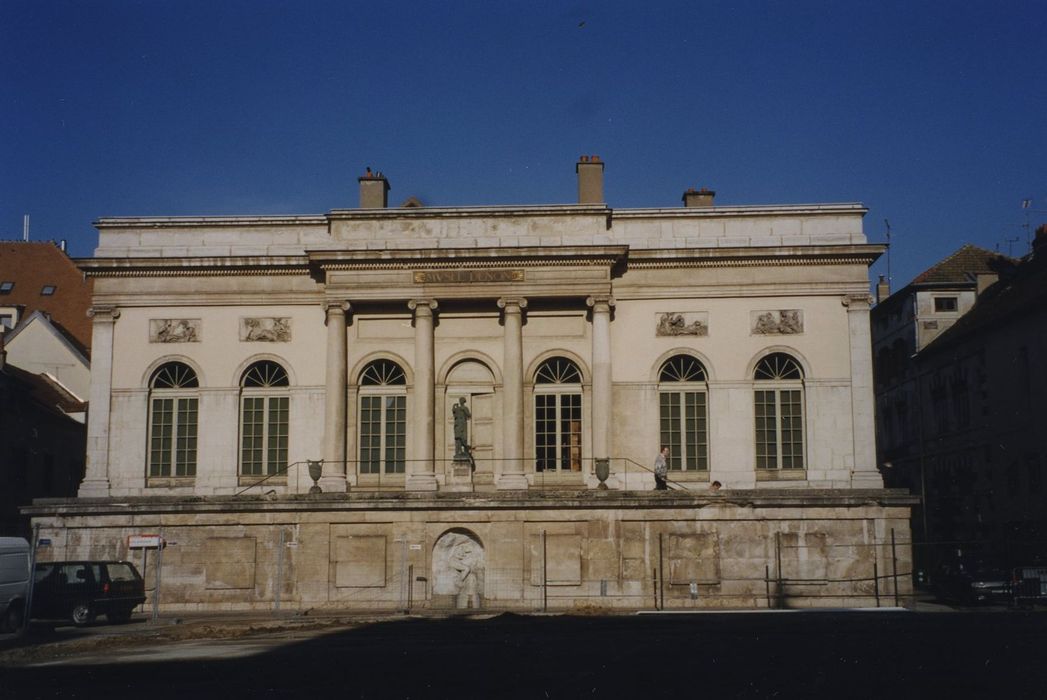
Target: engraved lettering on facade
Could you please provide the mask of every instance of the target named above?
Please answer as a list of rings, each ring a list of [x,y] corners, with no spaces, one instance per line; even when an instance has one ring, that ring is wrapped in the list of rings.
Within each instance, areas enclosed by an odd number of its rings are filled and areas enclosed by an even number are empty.
[[[415,271],[413,277],[415,283],[473,283],[496,282],[510,282],[525,281],[524,270],[430,270],[428,271]]]

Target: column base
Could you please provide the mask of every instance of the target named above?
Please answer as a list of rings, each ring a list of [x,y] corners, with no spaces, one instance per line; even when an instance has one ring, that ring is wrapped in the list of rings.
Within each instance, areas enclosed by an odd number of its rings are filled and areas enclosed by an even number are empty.
[[[423,474],[410,474],[407,478],[405,485],[406,491],[427,491],[434,492],[438,490],[439,486],[434,474],[428,473]]]
[[[529,486],[526,476],[521,473],[511,473],[509,474],[502,474],[498,479],[496,483],[497,490],[527,490]]]
[[[853,488],[878,489],[884,488],[883,479],[879,472],[875,470],[871,471],[864,470],[852,472],[851,477],[851,484]]]
[[[109,479],[85,479],[80,485],[77,494],[77,498],[105,498],[111,496]]]

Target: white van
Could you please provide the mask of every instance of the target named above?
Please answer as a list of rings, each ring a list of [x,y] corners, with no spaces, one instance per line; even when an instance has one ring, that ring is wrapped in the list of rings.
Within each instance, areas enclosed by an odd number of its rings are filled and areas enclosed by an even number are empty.
[[[0,537],[0,631],[9,632],[20,631],[25,620],[27,599],[29,594],[30,578],[30,545],[24,538]]]

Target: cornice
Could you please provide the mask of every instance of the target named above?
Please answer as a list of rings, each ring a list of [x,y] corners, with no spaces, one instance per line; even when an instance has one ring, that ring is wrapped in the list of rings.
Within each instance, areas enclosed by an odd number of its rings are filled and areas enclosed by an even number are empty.
[[[79,269],[88,277],[197,277],[230,276],[301,275],[309,273],[309,259],[305,256],[231,256],[227,257],[203,257],[83,258],[76,261]]]
[[[583,216],[607,217],[613,211],[604,204],[571,205],[539,205],[436,207],[421,207],[370,209],[334,209],[327,215],[330,221],[340,221],[388,219],[489,218],[526,217]]]
[[[234,216],[151,217],[103,217],[94,221],[93,226],[98,229],[135,228],[163,228],[240,227],[294,225],[312,225],[327,226],[328,216],[316,215]]]
[[[613,217],[617,219],[678,218],[730,218],[760,216],[783,216],[865,215],[868,209],[860,203],[831,203],[825,204],[757,205],[698,207],[650,208],[613,209]]]
[[[762,246],[730,248],[642,249],[629,251],[628,268],[635,269],[738,267],[824,265],[871,265],[887,249],[884,244],[856,244],[835,246]]]
[[[628,254],[628,245],[615,246],[585,246],[435,249],[429,248],[380,251],[353,251],[337,250],[308,252],[310,261],[324,271],[367,270],[388,270],[500,268],[594,265],[602,266],[614,265]]]

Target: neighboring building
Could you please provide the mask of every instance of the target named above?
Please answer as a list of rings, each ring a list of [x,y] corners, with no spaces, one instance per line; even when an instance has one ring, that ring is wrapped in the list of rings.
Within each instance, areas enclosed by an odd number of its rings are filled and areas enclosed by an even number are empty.
[[[60,246],[49,242],[0,241],[0,333],[4,334],[8,362],[32,373],[45,373],[82,401],[87,399],[90,373],[91,322],[87,314],[91,301],[93,281],[86,278]]]
[[[914,510],[913,525],[918,565],[930,573],[959,554],[970,564],[982,559],[1009,566],[1047,555],[1047,487],[1043,483],[1047,466],[1047,434],[1042,429],[1042,404],[1047,398],[1047,378],[1042,360],[1047,354],[1047,232],[1040,228],[1034,252],[1021,262],[968,245],[915,279],[913,283],[872,310],[877,387],[877,434],[881,466],[887,485],[910,489],[923,497],[923,505]]]
[[[76,495],[77,488],[84,475],[84,454],[86,442],[86,430],[81,417],[86,407],[48,375],[28,372],[8,363],[0,336],[0,534],[26,536],[30,535],[29,518],[19,515],[18,508],[41,498],[68,498]]]
[[[873,604],[877,592],[906,593],[889,576],[909,569],[909,495],[884,490],[875,459],[868,267],[883,251],[863,236],[861,204],[713,207],[714,192],[688,190],[681,209],[612,209],[603,202],[603,162],[584,156],[578,163],[578,205],[387,208],[388,180],[372,172],[360,178],[361,208],[313,216],[101,219],[97,254],[79,265],[95,283],[87,473],[76,501],[37,504],[28,510],[55,544],[47,557],[132,556],[127,537],[152,531],[178,543],[163,554],[163,605],[178,608],[301,606],[532,608],[536,606],[694,607]],[[650,467],[661,443],[670,446],[671,493],[655,492]],[[710,494],[713,479],[727,488]]]

